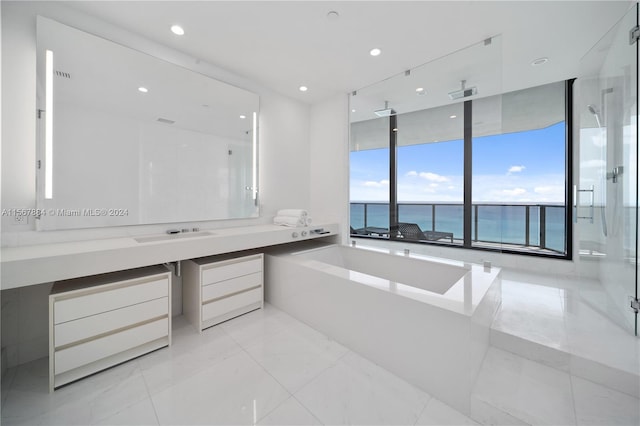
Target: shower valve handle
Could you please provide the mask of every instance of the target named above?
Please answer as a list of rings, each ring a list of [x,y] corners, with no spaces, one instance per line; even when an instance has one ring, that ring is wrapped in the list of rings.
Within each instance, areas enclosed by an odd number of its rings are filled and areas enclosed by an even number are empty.
[[[613,167],[612,171],[607,173],[606,176],[607,180],[611,179],[613,183],[617,183],[618,177],[623,174],[624,168],[623,166],[619,166],[614,168]]]

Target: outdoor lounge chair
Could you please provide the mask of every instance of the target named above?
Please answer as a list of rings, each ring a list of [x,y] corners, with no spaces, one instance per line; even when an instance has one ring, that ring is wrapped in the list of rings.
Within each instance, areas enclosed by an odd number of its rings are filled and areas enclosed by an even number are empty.
[[[368,233],[362,228],[358,229],[354,229],[351,225],[350,228],[350,234],[353,235],[368,235]]]
[[[402,237],[408,240],[437,241],[441,239],[449,239],[452,244],[453,242],[453,233],[449,232],[431,231],[422,231],[418,224],[412,223],[398,223],[398,231]]]

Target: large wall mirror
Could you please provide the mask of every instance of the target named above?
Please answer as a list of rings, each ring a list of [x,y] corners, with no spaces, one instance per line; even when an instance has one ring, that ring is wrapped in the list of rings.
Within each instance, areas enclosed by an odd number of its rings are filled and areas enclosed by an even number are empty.
[[[38,222],[38,230],[46,230],[214,220],[257,217],[257,131],[259,100],[258,95],[43,17],[37,17],[37,101],[39,110],[38,131],[38,208],[42,214]]]

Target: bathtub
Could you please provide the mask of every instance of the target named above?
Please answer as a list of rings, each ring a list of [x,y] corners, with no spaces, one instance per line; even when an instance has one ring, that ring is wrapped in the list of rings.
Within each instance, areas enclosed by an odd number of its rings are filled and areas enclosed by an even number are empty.
[[[349,348],[464,413],[469,414],[472,388],[489,345],[490,326],[501,299],[501,269],[387,250],[358,248],[336,245],[328,245],[291,252],[272,253],[265,256],[265,300]]]

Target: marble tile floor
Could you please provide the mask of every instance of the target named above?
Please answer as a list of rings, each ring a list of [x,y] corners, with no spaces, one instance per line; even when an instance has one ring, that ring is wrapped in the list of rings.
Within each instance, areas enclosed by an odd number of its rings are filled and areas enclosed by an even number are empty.
[[[199,335],[182,317],[174,318],[173,345],[58,389],[52,394],[48,393],[48,360],[44,358],[9,370],[3,379],[1,425],[186,425],[190,424],[253,425],[387,424],[409,425],[450,424],[477,424],[467,417],[281,311],[267,304],[265,308],[208,329]]]
[[[610,314],[604,314],[612,306],[602,287],[595,281],[558,276],[526,273],[504,269],[502,284],[502,304],[492,325],[491,345],[558,369],[608,386],[636,397],[640,397],[640,339],[611,319]]]
[[[504,425],[576,425],[630,426],[640,425],[640,399],[604,386],[491,346],[486,355],[471,397],[471,416],[481,424]]]
[[[279,310],[267,304],[263,310],[259,310],[198,333],[180,317],[174,318],[173,345],[59,389],[52,394],[48,393],[48,360],[44,358],[9,370],[3,378],[1,425],[165,425],[209,424],[314,425],[318,424],[405,425],[458,425],[478,423]],[[490,348],[479,376],[472,400],[472,417],[483,424],[543,424],[572,425],[605,424],[640,425],[638,399],[497,348]]]

